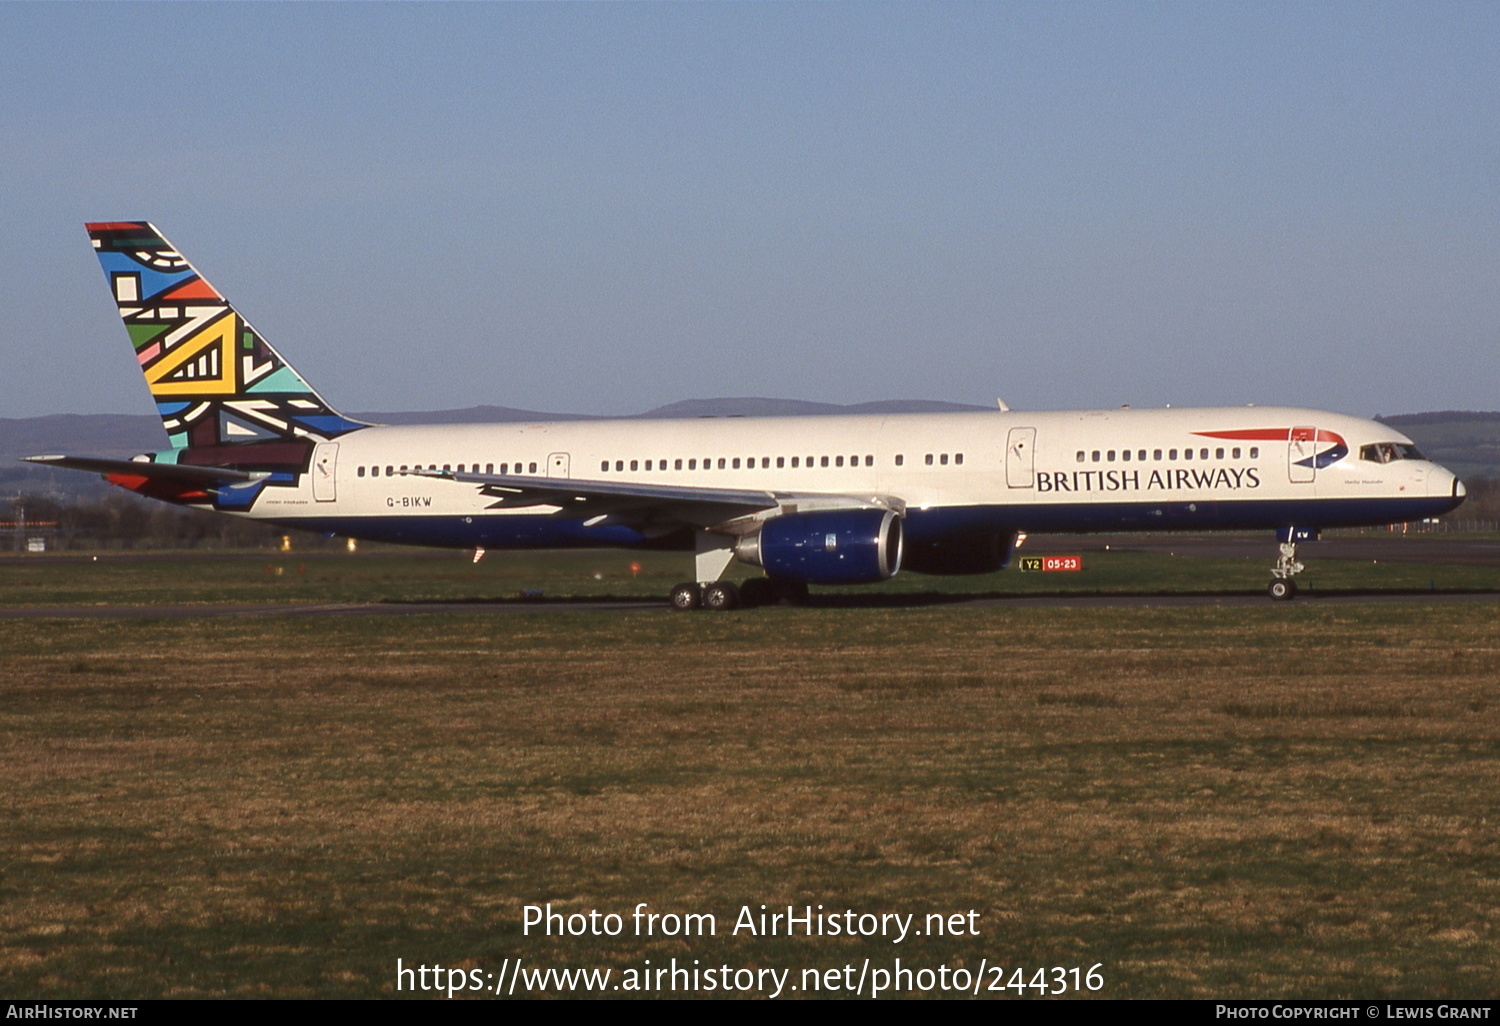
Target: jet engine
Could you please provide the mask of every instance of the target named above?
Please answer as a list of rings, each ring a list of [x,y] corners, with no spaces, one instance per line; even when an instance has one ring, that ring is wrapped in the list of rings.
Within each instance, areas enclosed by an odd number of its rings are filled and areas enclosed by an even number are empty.
[[[740,537],[735,544],[735,554],[740,560],[764,568],[770,576],[816,584],[847,584],[870,583],[890,578],[900,570],[903,542],[902,520],[895,512],[877,509],[856,509],[806,512],[776,516],[764,522],[755,532]]]

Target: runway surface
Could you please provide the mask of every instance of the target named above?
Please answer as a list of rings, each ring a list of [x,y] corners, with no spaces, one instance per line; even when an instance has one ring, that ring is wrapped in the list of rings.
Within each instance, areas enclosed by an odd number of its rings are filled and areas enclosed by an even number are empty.
[[[666,614],[673,613],[664,598],[586,600],[368,603],[358,604],[228,604],[109,606],[33,606],[0,608],[0,620],[67,619],[124,620],[286,616],[302,617],[397,616],[444,614],[494,615],[530,613],[639,611]],[[850,609],[946,607],[995,609],[1124,607],[1265,606],[1273,603],[1263,592],[1249,593],[1133,594],[1029,596],[982,594],[914,593],[899,595],[857,595],[813,596],[806,608]],[[1294,603],[1314,606],[1412,602],[1500,602],[1500,591],[1472,592],[1437,592],[1410,590],[1371,592],[1301,592]],[[755,609],[729,615],[755,615]]]
[[[1480,566],[1500,566],[1500,540],[1465,538],[1461,536],[1405,535],[1393,533],[1387,537],[1365,536],[1328,538],[1298,545],[1298,557],[1305,561],[1330,560],[1383,561]],[[1067,537],[1054,535],[1029,537],[1020,548],[1025,554],[1108,551],[1177,554],[1209,558],[1264,559],[1268,565],[1276,560],[1277,543],[1267,536],[1162,535],[1158,536],[1100,535]]]
[[[460,602],[433,602],[194,604],[56,606],[20,606],[0,608],[0,620],[52,619],[162,619],[279,616],[311,617],[578,612],[671,612],[665,598],[614,598],[589,600],[515,599]],[[950,607],[989,608],[1263,606],[1272,603],[1262,590],[1253,592],[1127,593],[1042,596],[963,592],[912,592],[900,594],[814,594],[808,605],[812,608],[891,608]],[[1299,546],[1299,557],[1308,560],[1368,560],[1500,567],[1500,540],[1394,535],[1383,537],[1332,538]],[[1217,558],[1275,559],[1275,542],[1262,536],[1035,536],[1025,540],[1021,553],[1151,552]],[[1500,602],[1500,591],[1302,591],[1293,602],[1299,605],[1336,605],[1405,602]]]

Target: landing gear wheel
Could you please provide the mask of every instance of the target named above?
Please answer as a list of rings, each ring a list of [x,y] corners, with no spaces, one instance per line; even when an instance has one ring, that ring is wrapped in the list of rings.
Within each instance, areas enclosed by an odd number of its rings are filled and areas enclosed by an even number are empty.
[[[1297,594],[1297,587],[1295,582],[1289,579],[1278,579],[1272,581],[1268,587],[1268,594],[1274,600],[1290,600]]]
[[[772,601],[778,604],[796,606],[805,604],[809,595],[807,583],[801,581],[780,579],[770,581],[772,592]]]
[[[697,583],[682,583],[673,587],[670,594],[670,603],[673,609],[679,611],[692,611],[700,608],[702,601],[701,591]]]
[[[745,608],[752,608],[768,605],[775,601],[775,595],[771,581],[764,578],[752,578],[744,582],[739,588],[741,605]]]
[[[740,604],[739,590],[731,582],[715,582],[702,586],[702,604],[703,608],[715,611],[726,611],[736,609]]]

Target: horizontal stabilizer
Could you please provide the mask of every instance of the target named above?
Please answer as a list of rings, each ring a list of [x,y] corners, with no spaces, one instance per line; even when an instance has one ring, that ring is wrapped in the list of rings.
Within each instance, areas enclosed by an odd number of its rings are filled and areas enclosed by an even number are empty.
[[[202,487],[227,486],[232,487],[252,484],[269,478],[270,471],[244,471],[232,469],[153,462],[142,460],[128,460],[60,455],[36,455],[22,458],[28,463],[94,472],[106,475],[127,475],[154,481],[167,481]]]

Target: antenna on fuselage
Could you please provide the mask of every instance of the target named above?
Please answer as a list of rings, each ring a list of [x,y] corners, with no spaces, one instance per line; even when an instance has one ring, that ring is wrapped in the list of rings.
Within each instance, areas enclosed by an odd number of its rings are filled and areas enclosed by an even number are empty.
[[[1010,408],[1003,398],[997,398],[997,404],[1000,411],[1005,412],[1010,412]]]

